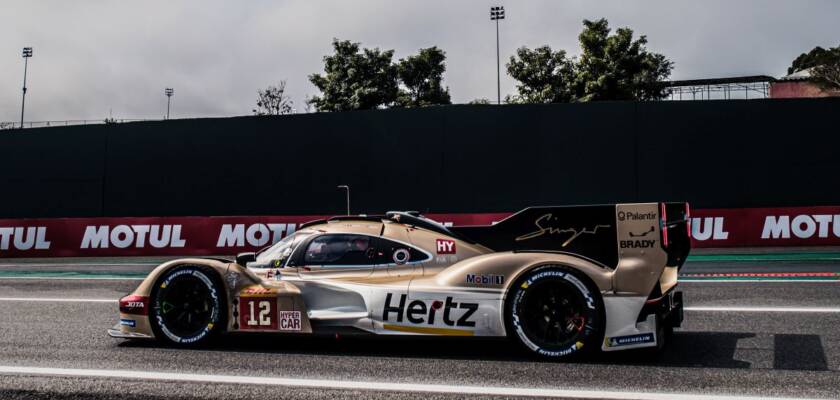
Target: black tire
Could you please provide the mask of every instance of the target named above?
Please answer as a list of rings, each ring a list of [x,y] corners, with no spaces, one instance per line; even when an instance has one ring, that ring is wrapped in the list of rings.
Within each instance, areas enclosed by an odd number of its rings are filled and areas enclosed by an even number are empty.
[[[545,265],[529,271],[516,281],[509,291],[505,305],[505,314],[508,336],[519,342],[523,347],[536,355],[550,359],[567,359],[577,355],[599,350],[603,337],[605,319],[603,302],[599,291],[588,277],[568,267],[557,265]]]
[[[155,283],[151,291],[149,317],[151,327],[156,338],[162,342],[178,346],[189,347],[204,345],[225,329],[227,313],[224,287],[215,271],[210,268],[202,266],[185,265],[173,268],[162,274]]]

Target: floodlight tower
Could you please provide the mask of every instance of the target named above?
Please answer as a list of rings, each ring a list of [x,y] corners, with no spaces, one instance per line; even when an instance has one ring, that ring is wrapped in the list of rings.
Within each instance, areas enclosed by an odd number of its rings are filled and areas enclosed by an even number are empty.
[[[500,6],[495,6],[490,8],[491,21],[496,21],[496,39],[497,61],[497,104],[500,104],[500,68],[499,45],[499,20],[505,19],[505,14],[504,7]]]
[[[171,98],[174,94],[174,89],[172,88],[165,88],[165,94],[167,97],[167,108],[166,119],[168,120],[170,117],[170,110]]]
[[[25,61],[24,77],[23,81],[22,96],[22,100],[21,117],[20,128],[23,129],[24,125],[25,98],[27,90],[26,85],[26,81],[28,65],[28,58],[31,58],[33,54],[33,50],[32,47],[24,47],[22,51],[22,55]]]

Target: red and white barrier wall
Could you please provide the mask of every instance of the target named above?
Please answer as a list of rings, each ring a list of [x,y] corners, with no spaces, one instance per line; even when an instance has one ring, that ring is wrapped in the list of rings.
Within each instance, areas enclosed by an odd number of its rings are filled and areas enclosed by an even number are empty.
[[[192,217],[80,218],[45,219],[0,219],[0,257],[46,257],[204,255],[230,255],[243,251],[255,250],[277,241],[296,230],[302,223],[326,217],[315,215],[302,216]],[[692,210],[692,244],[694,248],[814,246],[840,246],[840,206],[810,207],[724,209],[706,209]],[[485,213],[481,214],[427,214],[431,219],[456,225],[479,225],[501,220],[510,213]]]

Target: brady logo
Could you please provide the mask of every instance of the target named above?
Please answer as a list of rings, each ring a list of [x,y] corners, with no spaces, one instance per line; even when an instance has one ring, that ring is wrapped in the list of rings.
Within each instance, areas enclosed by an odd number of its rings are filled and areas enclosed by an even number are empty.
[[[0,250],[10,250],[10,241],[14,249],[19,250],[31,250],[29,249],[44,250],[50,248],[50,242],[45,240],[47,227],[0,227]]]
[[[455,240],[437,239],[436,242],[436,246],[437,254],[455,254],[456,252]]]
[[[246,241],[249,246],[256,247],[262,247],[270,243],[275,243],[285,237],[294,233],[296,229],[296,224],[266,224],[259,223],[250,225],[246,228],[246,224],[223,224],[219,234],[216,247],[244,247]]]
[[[656,242],[655,240],[621,240],[620,243],[620,248],[624,249],[627,248],[653,248]]]
[[[147,236],[148,242],[152,247],[159,248],[169,247],[176,248],[184,248],[186,243],[180,236],[182,225],[118,225],[112,228],[106,224],[99,226],[86,226],[80,249],[99,248],[108,248],[112,246],[118,248],[126,248],[130,247],[145,248]]]
[[[656,219],[656,212],[644,213],[639,213],[631,212],[619,211],[616,218],[620,221],[631,220],[635,221],[640,220],[652,220]]]
[[[502,285],[504,282],[504,275],[484,275],[466,274],[466,282],[471,284],[494,285]]]
[[[840,238],[840,215],[798,215],[791,219],[790,216],[785,215],[781,216],[767,216],[766,218],[761,237],[763,239],[787,239],[791,237],[791,233],[798,238],[805,239],[813,237],[815,235],[820,238],[825,238],[829,237],[829,229],[835,237]]]
[[[438,300],[433,301],[430,306],[421,300],[415,300],[409,303],[406,310],[406,294],[401,294],[398,306],[394,306],[391,302],[393,295],[387,292],[383,312],[383,321],[388,321],[391,313],[396,314],[396,322],[403,322],[404,315],[409,322],[416,324],[421,324],[425,323],[431,325],[435,323],[436,313],[443,306],[443,314],[442,319],[443,323],[450,326],[469,327],[474,327],[477,323],[470,319],[478,308],[478,303],[468,303],[464,302],[460,303],[454,302],[452,297],[447,297],[445,303]],[[451,311],[454,309],[465,310],[461,317],[456,320],[451,319]]]
[[[703,241],[710,239],[715,240],[727,240],[729,233],[724,230],[724,217],[708,217],[704,218],[691,218],[691,235],[694,240]]]

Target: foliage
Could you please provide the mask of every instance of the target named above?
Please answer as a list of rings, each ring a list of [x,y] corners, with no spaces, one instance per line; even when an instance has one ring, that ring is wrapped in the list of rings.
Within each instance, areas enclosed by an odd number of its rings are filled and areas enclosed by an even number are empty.
[[[420,49],[419,53],[400,60],[396,66],[398,79],[406,89],[400,89],[397,99],[396,104],[403,107],[414,107],[451,104],[448,88],[442,86],[443,76],[445,69],[445,52],[435,47]]]
[[[833,48],[825,49],[819,46],[817,46],[807,53],[800,54],[792,63],[787,72],[788,74],[792,74],[796,72],[821,65],[836,63],[840,57],[840,46]]]
[[[799,56],[793,61],[791,66],[788,70],[788,75],[806,69],[811,69],[811,78],[823,88],[831,90],[840,90],[840,46],[827,49],[817,46],[808,53],[804,53]]]
[[[662,82],[669,77],[674,64],[660,54],[649,52],[646,48],[647,40],[645,35],[633,40],[633,31],[628,28],[621,28],[611,35],[607,20],[602,19],[595,21],[583,20],[584,28],[579,37],[582,52],[579,58],[568,59],[564,50],[554,51],[547,45],[532,50],[525,47],[520,48],[507,64],[508,73],[519,82],[517,86],[518,94],[508,99],[513,102],[531,102],[546,103],[579,101],[624,100],[653,100],[667,97],[667,91]]]
[[[506,97],[506,102],[517,103],[548,103],[569,102],[574,99],[573,89],[575,73],[575,66],[573,61],[566,58],[566,53],[562,50],[553,52],[549,46],[543,46],[532,50],[525,47],[518,48],[516,56],[510,58],[507,68],[508,74],[520,83],[517,86],[518,95]]]
[[[308,101],[319,111],[337,111],[371,109],[389,106],[395,102],[398,94],[397,69],[392,63],[393,50],[381,51],[377,48],[373,49],[360,49],[360,44],[333,39],[334,54],[323,58],[325,74],[311,74],[308,79],[321,91],[321,96],[314,96]]]
[[[485,98],[478,98],[469,102],[468,104],[477,105],[485,105],[492,104],[490,100]]]
[[[272,85],[262,90],[258,90],[257,108],[252,110],[255,115],[272,115],[291,114],[293,111],[293,103],[289,97],[285,94],[286,81],[281,81],[277,86]]]

